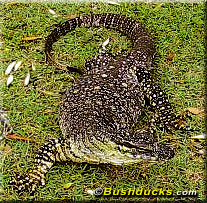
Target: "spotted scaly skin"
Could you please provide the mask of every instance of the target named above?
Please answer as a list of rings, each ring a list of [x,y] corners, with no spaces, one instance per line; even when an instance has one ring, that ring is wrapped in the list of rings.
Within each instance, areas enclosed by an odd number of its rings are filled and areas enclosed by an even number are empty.
[[[80,78],[64,93],[59,112],[60,122],[63,138],[52,139],[42,146],[35,158],[34,168],[29,171],[26,176],[18,177],[13,182],[13,187],[21,191],[28,190],[33,193],[38,184],[45,185],[45,175],[52,166],[57,162],[62,162],[70,160],[77,162],[84,162],[96,164],[103,163],[116,165],[131,164],[137,163],[144,159],[153,160],[166,160],[172,158],[174,154],[173,150],[166,146],[159,143],[155,133],[154,126],[160,124],[168,128],[177,127],[177,119],[169,103],[165,94],[157,84],[152,80],[152,62],[155,52],[153,40],[148,34],[145,29],[132,20],[126,17],[113,14],[98,14],[94,15],[79,17],[65,22],[57,26],[46,39],[45,46],[45,50],[47,62],[58,66],[51,54],[52,46],[60,37],[65,35],[78,27],[104,27],[118,31],[126,35],[133,42],[133,47],[131,51],[128,55],[113,57],[106,53],[100,54],[96,59],[92,59],[86,63],[85,70]],[[146,97],[149,101],[149,104],[155,112],[145,129],[136,130],[135,125],[139,119],[142,111],[146,106],[145,101]]]

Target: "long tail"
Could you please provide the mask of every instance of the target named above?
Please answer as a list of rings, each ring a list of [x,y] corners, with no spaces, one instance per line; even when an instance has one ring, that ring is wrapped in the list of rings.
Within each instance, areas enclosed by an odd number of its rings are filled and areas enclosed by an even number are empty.
[[[133,44],[134,45],[130,54],[134,55],[135,57],[138,51],[138,55],[142,54],[147,61],[151,61],[154,56],[155,52],[155,47],[152,39],[147,32],[146,29],[139,25],[133,20],[123,15],[111,14],[94,14],[87,16],[77,17],[60,24],[50,33],[46,39],[45,44],[46,61],[50,63],[53,61],[51,52],[53,43],[59,40],[61,36],[63,36],[79,27],[104,27],[118,31],[129,37]]]

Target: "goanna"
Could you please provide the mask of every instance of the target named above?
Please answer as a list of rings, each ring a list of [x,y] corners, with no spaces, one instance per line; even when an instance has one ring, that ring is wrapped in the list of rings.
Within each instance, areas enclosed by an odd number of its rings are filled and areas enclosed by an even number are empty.
[[[174,156],[174,151],[165,145],[161,144],[155,135],[155,131],[154,126],[158,124],[171,128],[171,127],[178,128],[177,119],[165,94],[157,84],[152,80],[152,63],[155,53],[154,44],[152,38],[148,35],[147,31],[133,20],[123,16],[112,14],[92,14],[94,15],[74,18],[58,25],[46,39],[45,46],[46,57],[48,62],[52,62],[52,45],[61,37],[74,30],[78,27],[104,27],[118,31],[127,36],[133,42],[133,48],[129,54],[120,56],[113,57],[106,53],[102,53],[96,58],[88,61],[85,66],[85,70],[78,80],[64,93],[59,111],[60,125],[63,137],[51,139],[39,149],[35,158],[34,168],[30,170],[25,176],[16,178],[13,182],[13,186],[20,191],[29,190],[30,192],[35,191],[38,184],[45,185],[45,175],[52,166],[57,162],[63,162],[69,160],[76,162],[84,162],[96,164],[103,163],[115,165],[134,164],[139,162],[144,159],[155,160],[168,160]],[[139,119],[143,110],[146,106],[146,99],[153,110],[153,115],[147,125],[144,129],[136,130],[135,125]]]

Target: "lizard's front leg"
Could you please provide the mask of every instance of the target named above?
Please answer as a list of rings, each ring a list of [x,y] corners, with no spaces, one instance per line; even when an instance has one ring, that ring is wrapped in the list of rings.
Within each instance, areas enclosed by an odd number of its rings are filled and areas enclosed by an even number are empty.
[[[141,84],[141,88],[143,89],[143,92],[146,97],[149,101],[150,102],[150,106],[155,110],[154,118],[151,120],[154,124],[155,125],[159,123],[161,123],[166,127],[169,129],[173,128],[178,129],[180,128],[179,123],[179,121],[180,117],[175,115],[175,114],[172,107],[169,102],[167,97],[164,91],[153,81],[150,70],[148,70],[144,67],[142,68],[141,68],[137,71],[137,75],[138,79]]]

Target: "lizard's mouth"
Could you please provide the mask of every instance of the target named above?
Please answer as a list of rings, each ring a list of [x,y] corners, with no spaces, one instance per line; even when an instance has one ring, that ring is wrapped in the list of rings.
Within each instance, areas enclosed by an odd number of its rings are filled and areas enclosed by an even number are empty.
[[[150,162],[163,161],[167,160],[173,157],[175,152],[166,146],[155,143],[151,145],[142,146],[136,147],[131,147],[123,145],[118,144],[109,140],[104,140],[104,142],[97,140],[92,143],[87,141],[81,144],[81,142],[77,143],[71,143],[71,147],[72,153],[70,153],[70,158],[76,162],[85,162],[93,164],[97,164],[104,163],[115,165],[126,165],[135,164],[144,161]],[[74,154],[74,159],[71,155]]]

